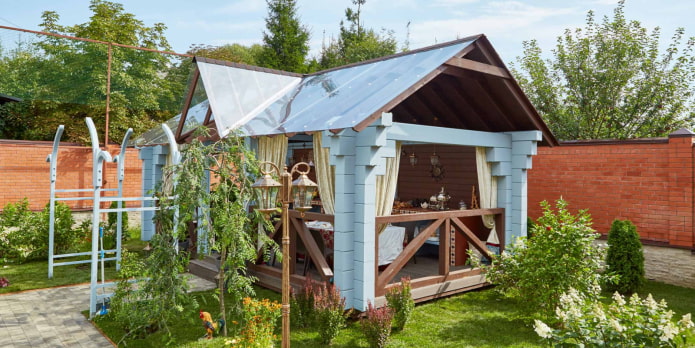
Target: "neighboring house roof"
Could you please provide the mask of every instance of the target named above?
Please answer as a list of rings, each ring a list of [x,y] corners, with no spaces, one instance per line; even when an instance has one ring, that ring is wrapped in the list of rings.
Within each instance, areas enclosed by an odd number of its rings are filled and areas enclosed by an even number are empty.
[[[22,100],[22,99],[14,97],[0,93],[0,104],[4,104],[8,102],[21,102]]]
[[[204,124],[216,130],[218,135],[223,137],[236,129],[246,135],[294,134],[327,130],[338,131],[349,127],[359,132],[381,117],[383,112],[391,112],[396,122],[494,132],[540,130],[544,137],[544,144],[556,145],[557,141],[483,34],[453,41],[306,75],[196,57],[196,82],[189,90],[183,123],[180,115],[169,121],[170,127],[177,122],[176,137],[183,141],[197,125]],[[136,139],[136,145],[162,143],[165,139],[157,128]]]

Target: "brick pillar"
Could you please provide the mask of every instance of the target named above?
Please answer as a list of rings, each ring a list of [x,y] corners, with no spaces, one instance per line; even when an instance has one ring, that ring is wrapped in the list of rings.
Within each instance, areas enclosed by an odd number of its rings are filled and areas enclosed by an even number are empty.
[[[664,225],[667,231],[671,245],[686,247],[694,247],[693,233],[693,204],[694,196],[693,185],[695,184],[693,174],[695,169],[693,165],[694,160],[693,145],[694,133],[686,129],[681,129],[669,135],[668,140],[669,152],[668,190],[662,193],[668,197],[669,213]]]

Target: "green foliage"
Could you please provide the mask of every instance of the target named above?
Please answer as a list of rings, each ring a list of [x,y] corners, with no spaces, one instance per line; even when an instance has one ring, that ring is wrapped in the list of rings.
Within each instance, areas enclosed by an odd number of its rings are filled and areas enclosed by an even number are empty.
[[[365,29],[361,21],[361,9],[367,0],[353,0],[353,4],[357,6],[356,9],[347,8],[345,12],[346,19],[348,24],[346,25],[344,21],[340,21],[340,35],[337,40],[332,38],[327,46],[323,46],[319,62],[320,67],[324,69],[335,67],[380,57],[396,53],[397,49],[397,43],[392,30],[383,29],[379,32],[372,29]]]
[[[600,23],[595,20],[593,12],[588,12],[585,29],[566,30],[563,36],[558,37],[553,59],[543,60],[543,53],[535,40],[523,42],[524,56],[517,59],[519,70],[513,69],[514,74],[534,105],[557,137],[564,140],[614,138],[632,138],[664,136],[679,128],[692,126],[695,118],[695,56],[693,52],[695,37],[684,41],[684,30],[680,28],[676,30],[666,51],[661,54],[659,48],[660,31],[657,27],[650,33],[637,21],[626,19],[624,15],[625,0],[621,0],[615,10],[612,18],[605,17]]]
[[[401,331],[410,318],[415,307],[414,301],[411,295],[410,277],[405,277],[401,279],[400,284],[394,286],[388,290],[385,296],[386,298],[388,307],[392,309],[393,313],[393,327],[394,331]]]
[[[371,348],[384,348],[388,343],[391,330],[391,323],[394,318],[394,310],[390,307],[386,306],[379,308],[375,308],[369,300],[365,318],[360,322],[364,333]]]
[[[32,212],[29,208],[29,201],[25,198],[20,202],[7,204],[0,215],[0,259],[14,259],[18,262],[22,262],[44,258],[48,257],[50,205],[48,204],[41,212]],[[62,202],[56,202],[54,219],[54,250],[56,254],[64,253],[74,249],[78,243],[80,234],[79,229],[73,229],[74,220],[70,208]]]
[[[10,103],[0,106],[0,115],[8,120],[0,135],[17,139],[40,140],[51,140],[58,124],[64,124],[69,131],[64,134],[63,141],[87,142],[89,138],[83,119],[88,116],[94,119],[97,129],[104,129],[107,85],[108,45],[104,44],[42,35],[27,43],[19,43],[13,50],[0,46],[0,90],[7,94],[24,99],[22,103]],[[149,129],[179,112],[188,73],[174,73],[179,61],[169,55],[111,45],[110,114],[109,128],[111,139],[120,140],[130,126],[137,134]],[[158,50],[171,50],[164,34],[165,26],[159,22],[150,27],[146,26],[132,14],[126,12],[121,4],[99,0],[93,0],[89,3],[92,14],[88,23],[67,26],[59,24],[60,17],[57,12],[47,11],[43,13],[41,26],[43,31]]]
[[[694,327],[690,313],[683,315],[682,319],[675,324],[672,320],[673,312],[669,310],[665,301],[656,302],[650,293],[646,299],[640,299],[636,293],[627,302],[621,295],[616,292],[613,297],[613,303],[607,305],[588,299],[575,290],[570,288],[570,292],[562,295],[556,312],[557,318],[560,324],[558,329],[553,329],[541,321],[536,319],[534,327],[538,335],[548,343],[556,347],[680,347],[679,341],[686,345],[685,333]]]
[[[120,338],[120,341],[129,336],[140,338],[144,338],[148,330],[152,331],[154,322],[147,311],[147,302],[141,301],[140,294],[137,290],[133,281],[144,277],[145,273],[145,266],[144,261],[135,254],[123,249],[121,256],[121,267],[118,276],[117,286],[111,301],[111,307],[108,315],[110,319],[118,323],[126,334]]]
[[[290,322],[293,327],[298,328],[305,328],[309,327],[313,324],[315,315],[314,310],[314,297],[315,285],[313,280],[309,277],[305,277],[305,281],[301,291],[298,294],[292,287],[291,291],[290,308],[291,308],[290,315]]]
[[[508,296],[522,300],[522,304],[531,312],[537,312],[542,315],[550,315],[557,305],[561,295],[573,288],[582,294],[591,297],[597,297],[600,290],[599,284],[602,277],[599,272],[604,256],[603,250],[593,244],[597,236],[591,228],[591,219],[587,211],[579,211],[576,216],[571,214],[567,208],[567,203],[561,199],[556,202],[555,212],[546,201],[541,202],[543,213],[534,226],[532,239],[520,238],[500,256],[494,258],[491,266],[482,266],[486,271],[487,280],[498,285],[497,289]]]
[[[199,45],[194,45],[188,50],[187,54],[209,58],[258,66],[260,57],[264,47],[256,43],[250,46],[246,46],[239,44],[227,44],[221,46]]]
[[[338,334],[343,327],[345,327],[347,317],[350,313],[345,311],[345,298],[341,298],[339,289],[335,285],[331,284],[328,285],[322,284],[316,288],[314,296],[314,304],[316,320],[315,322],[318,330],[321,343],[329,346],[333,340]]]
[[[268,14],[266,18],[266,30],[263,34],[263,50],[259,59],[260,66],[287,71],[301,73],[306,72],[305,60],[309,51],[309,44],[310,34],[308,29],[300,23],[297,13],[296,0],[266,0],[268,8]]]
[[[616,291],[622,294],[631,294],[636,292],[644,282],[644,257],[642,247],[637,230],[635,225],[628,220],[621,221],[616,219],[612,224],[607,239],[608,249],[606,258],[607,272],[617,276],[617,281],[607,284],[608,288],[612,291]]]

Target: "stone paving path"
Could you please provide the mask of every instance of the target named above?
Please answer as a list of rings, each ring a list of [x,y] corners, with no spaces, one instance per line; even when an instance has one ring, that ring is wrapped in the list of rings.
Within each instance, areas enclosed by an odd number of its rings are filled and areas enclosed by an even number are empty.
[[[113,346],[80,312],[89,308],[89,283],[81,285],[35,290],[18,293],[0,295],[0,347],[111,347]],[[189,275],[192,291],[199,291],[214,288],[214,283]]]

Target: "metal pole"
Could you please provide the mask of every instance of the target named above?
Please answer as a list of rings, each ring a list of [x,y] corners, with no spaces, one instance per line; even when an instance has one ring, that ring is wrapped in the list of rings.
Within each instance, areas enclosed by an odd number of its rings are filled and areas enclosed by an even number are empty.
[[[285,166],[281,178],[282,184],[281,193],[283,205],[282,212],[282,222],[283,226],[282,247],[283,256],[282,265],[282,348],[290,348],[290,306],[289,302],[290,292],[290,258],[289,251],[290,247],[289,228],[289,209],[291,185],[291,175]]]
[[[106,149],[108,150],[109,136],[109,124],[110,102],[111,78],[111,73],[112,51],[112,43],[109,42],[107,52],[107,71],[106,94],[105,117],[105,121],[104,144]]]

